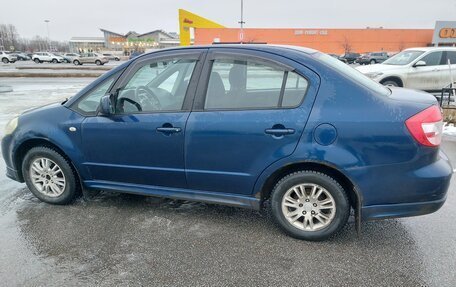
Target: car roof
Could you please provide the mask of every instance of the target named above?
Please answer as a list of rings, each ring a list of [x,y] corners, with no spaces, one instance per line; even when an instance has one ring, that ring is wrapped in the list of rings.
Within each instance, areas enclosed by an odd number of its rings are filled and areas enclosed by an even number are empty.
[[[213,49],[232,48],[241,49],[263,51],[268,52],[277,52],[277,50],[281,50],[285,52],[291,50],[292,50],[308,54],[318,53],[320,51],[309,48],[298,46],[287,45],[265,44],[213,44],[211,45],[195,45],[191,46],[175,47],[167,48],[149,52],[144,54],[150,54],[170,50],[175,50],[198,49]]]
[[[411,50],[427,52],[428,51],[456,51],[456,47],[441,46],[439,47],[422,47],[408,48],[404,50],[406,51]]]

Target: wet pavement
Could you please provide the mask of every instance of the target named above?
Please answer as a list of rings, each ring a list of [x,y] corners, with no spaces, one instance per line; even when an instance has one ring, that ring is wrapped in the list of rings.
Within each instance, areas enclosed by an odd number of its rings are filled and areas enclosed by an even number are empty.
[[[6,179],[4,162],[0,159],[0,279],[1,286],[104,286],[127,285],[186,286],[279,286],[456,286],[456,224],[456,205],[455,184],[453,180],[447,202],[437,213],[420,217],[369,222],[362,225],[362,236],[358,238],[355,232],[353,217],[337,236],[326,242],[314,243],[297,240],[284,235],[274,224],[270,214],[230,207],[101,192],[89,199],[80,199],[68,206],[52,206],[35,199],[24,185]],[[0,79],[0,84],[13,85],[14,93],[0,94],[0,127],[4,126],[9,118],[26,108],[63,99],[77,91],[90,81],[89,79],[58,79]],[[456,163],[456,141],[445,139],[443,147],[453,162]]]

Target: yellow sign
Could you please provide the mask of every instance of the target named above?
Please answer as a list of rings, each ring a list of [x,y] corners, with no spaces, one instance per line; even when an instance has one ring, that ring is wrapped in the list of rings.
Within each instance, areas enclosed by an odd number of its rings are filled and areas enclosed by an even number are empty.
[[[442,28],[439,33],[440,38],[456,38],[456,28]]]
[[[179,15],[180,37],[180,46],[187,46],[191,44],[190,37],[190,28],[225,28],[225,27],[217,23],[182,9],[179,9]]]

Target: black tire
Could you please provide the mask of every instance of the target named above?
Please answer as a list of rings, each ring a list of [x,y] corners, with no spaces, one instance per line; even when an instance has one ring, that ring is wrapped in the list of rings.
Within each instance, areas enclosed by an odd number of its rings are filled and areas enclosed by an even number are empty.
[[[369,63],[372,64],[376,64],[376,61],[373,59],[371,59]]]
[[[81,64],[78,60],[74,60],[73,63],[75,65],[81,65]]]
[[[99,66],[102,64],[100,60],[96,60],[95,63],[98,67]]]
[[[272,213],[276,222],[286,233],[295,238],[311,241],[323,241],[339,231],[347,222],[350,211],[350,205],[347,195],[341,185],[333,178],[325,174],[309,170],[310,171],[302,171],[293,173],[286,176],[279,181],[274,188],[271,197],[271,205]],[[335,212],[334,216],[326,226],[314,231],[301,229],[293,225],[286,218],[282,209],[282,200],[287,191],[298,184],[315,184],[325,189],[332,197],[335,203]]]
[[[56,63],[58,63],[58,60],[54,58],[54,60],[53,58],[51,62],[55,64]]]
[[[116,56],[115,61],[120,61],[120,58],[117,57]]]
[[[402,86],[395,80],[391,79],[391,80],[382,81],[381,84],[385,86],[400,87]]]
[[[35,57],[34,62],[37,64],[41,63],[41,62],[37,57],[36,59]]]
[[[27,186],[32,193],[40,200],[47,203],[61,205],[67,204],[74,200],[80,192],[80,186],[78,182],[77,174],[73,169],[71,165],[63,156],[53,149],[46,147],[34,147],[27,152],[22,163],[22,173]],[[34,185],[30,177],[30,166],[35,159],[44,158],[49,159],[59,166],[62,171],[65,178],[65,184],[64,191],[59,196],[53,197],[47,195],[39,191]]]
[[[2,62],[5,64],[9,63],[9,62],[8,58],[2,58]]]

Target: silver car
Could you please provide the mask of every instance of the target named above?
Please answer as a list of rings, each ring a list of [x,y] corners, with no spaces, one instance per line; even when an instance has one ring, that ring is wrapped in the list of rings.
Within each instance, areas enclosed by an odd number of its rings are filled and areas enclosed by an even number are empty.
[[[104,64],[109,62],[109,59],[100,54],[96,53],[83,53],[85,54],[81,54],[79,57],[75,57],[73,60],[73,64],[76,65],[80,65],[88,63],[99,65],[104,65]]]

